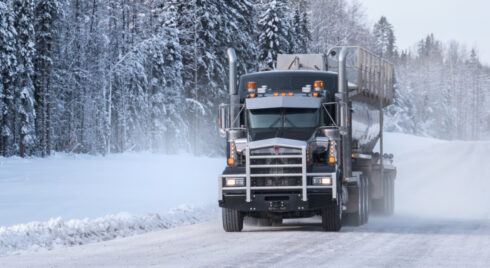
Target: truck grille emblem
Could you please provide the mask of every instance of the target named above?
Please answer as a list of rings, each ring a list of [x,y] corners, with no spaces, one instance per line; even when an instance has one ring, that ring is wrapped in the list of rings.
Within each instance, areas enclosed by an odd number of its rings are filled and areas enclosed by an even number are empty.
[[[275,155],[278,155],[279,153],[279,146],[275,145],[277,146],[274,146],[274,151]]]

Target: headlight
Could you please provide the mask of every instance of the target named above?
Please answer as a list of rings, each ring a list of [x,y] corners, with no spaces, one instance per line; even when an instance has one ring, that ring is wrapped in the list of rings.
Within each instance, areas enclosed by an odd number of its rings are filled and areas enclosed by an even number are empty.
[[[225,185],[228,187],[240,186],[244,186],[245,184],[245,178],[225,178]]]
[[[332,181],[332,178],[330,177],[313,177],[312,182],[313,185],[331,185]]]

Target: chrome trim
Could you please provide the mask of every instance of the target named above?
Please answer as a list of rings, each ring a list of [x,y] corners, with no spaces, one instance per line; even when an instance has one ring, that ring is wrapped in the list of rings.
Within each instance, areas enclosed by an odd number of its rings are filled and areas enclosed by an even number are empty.
[[[229,190],[245,190],[248,188],[246,187],[222,187],[222,188],[224,191]]]
[[[251,187],[252,190],[286,190],[297,189],[301,189],[304,187],[300,186],[278,186],[274,187],[262,186],[257,186],[255,187]],[[306,189],[332,189],[332,185],[320,186],[314,186],[310,185],[306,187],[308,188]],[[223,192],[224,191],[231,190],[246,190],[246,187],[222,187]]]
[[[303,156],[299,155],[262,155],[258,156],[250,156],[251,159],[261,159],[278,158],[300,158]]]
[[[246,202],[251,202],[251,186],[250,165],[250,149],[248,145],[245,150],[246,154]]]
[[[262,140],[249,142],[249,145],[250,149],[256,149],[274,146],[285,147],[300,149],[304,146],[305,147],[307,146],[307,142],[303,141],[289,139],[283,138],[269,138],[271,139],[266,139]]]
[[[303,176],[303,173],[282,173],[280,174],[252,174],[249,176],[254,177],[298,177]]]
[[[307,172],[306,153],[306,147],[302,147],[301,150],[302,148],[302,199],[303,201],[307,201],[308,200],[307,195],[307,177],[306,172]]]
[[[240,177],[245,178],[246,176],[246,174],[224,174],[219,176],[222,178],[233,177]]]
[[[219,201],[223,200],[223,177],[222,175],[217,177],[219,177],[219,182],[218,189],[219,193],[217,194],[219,194],[218,199]]]
[[[328,185],[324,186],[308,186],[307,189],[331,189],[334,187],[331,185]]]
[[[300,189],[303,187],[301,186],[277,186],[273,187],[263,186],[255,186],[257,187],[252,187],[253,190],[285,190]]]
[[[274,168],[291,167],[302,167],[302,164],[279,164],[277,165],[251,165],[251,168]]]

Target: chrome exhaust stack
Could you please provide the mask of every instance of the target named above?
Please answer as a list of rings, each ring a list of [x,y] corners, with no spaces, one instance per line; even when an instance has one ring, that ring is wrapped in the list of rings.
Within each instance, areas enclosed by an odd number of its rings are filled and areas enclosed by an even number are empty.
[[[338,71],[338,96],[340,99],[340,132],[344,137],[342,144],[342,153],[343,173],[344,177],[352,177],[351,168],[351,138],[352,134],[351,130],[350,105],[348,90],[347,74],[346,65],[348,51],[348,47],[342,47],[338,57],[339,70]]]
[[[239,98],[237,88],[237,77],[236,79],[237,71],[237,59],[235,51],[233,48],[228,48],[227,52],[229,61],[229,83],[230,105],[230,129],[237,128],[240,126],[239,118],[234,120],[238,113],[239,103]]]

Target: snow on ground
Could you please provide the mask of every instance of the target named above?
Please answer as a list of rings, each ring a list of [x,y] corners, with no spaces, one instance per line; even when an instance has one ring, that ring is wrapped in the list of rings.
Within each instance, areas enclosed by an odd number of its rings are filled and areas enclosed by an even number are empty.
[[[362,242],[349,256],[356,256],[359,264],[397,264],[400,259],[406,264],[421,264],[426,266],[465,263],[450,257],[452,253],[471,258],[474,264],[479,265],[486,262],[490,256],[480,252],[479,248],[488,248],[490,233],[490,168],[487,164],[490,142],[444,141],[395,133],[385,133],[385,152],[394,154],[398,173],[396,184],[396,209],[394,218],[380,219],[373,218],[369,224],[360,228],[344,228],[340,234],[318,233],[318,223],[298,226],[286,225],[278,229],[244,229],[254,235],[227,234],[222,231],[217,220],[217,175],[224,166],[224,160],[185,155],[169,156],[148,153],[114,155],[104,157],[58,155],[47,159],[0,159],[0,226],[33,221],[40,221],[0,228],[0,255],[80,244],[153,231],[214,218],[210,223],[199,224],[195,227],[153,232],[143,235],[68,249],[41,252],[32,255],[32,264],[40,263],[48,266],[109,264],[113,266],[137,266],[164,263],[177,265],[181,261],[191,266],[204,263],[214,263],[208,257],[212,255],[217,264],[222,260],[229,264],[247,252],[256,260],[266,257],[254,247],[267,249],[285,242],[285,247],[278,251],[294,253],[295,258],[287,258],[282,253],[262,264],[269,265],[279,260],[290,265],[306,263],[307,257],[302,251],[310,252],[311,243],[295,243],[306,237],[316,243],[333,240],[337,242],[317,246],[326,254],[342,252],[356,241]],[[9,266],[27,265],[31,259],[24,254],[0,259]],[[388,257],[391,251],[396,253],[389,260],[365,256],[361,258],[363,251],[376,252],[380,247]],[[434,253],[429,262],[418,262],[413,259],[428,245]],[[148,214],[167,210],[185,203],[211,205],[197,208],[183,207],[172,215],[166,213]],[[182,252],[190,246],[199,254],[185,257]],[[335,259],[333,254],[331,260],[342,266],[348,263],[342,258]],[[289,230],[286,237],[273,231]],[[96,219],[73,220],[87,217]],[[232,243],[236,238],[242,242]],[[131,214],[116,214],[123,211]]]
[[[396,213],[404,215],[457,219],[490,219],[490,169],[489,161],[490,141],[445,141],[395,133],[387,133],[385,144],[385,151],[394,153],[397,170],[396,191]]]
[[[179,222],[186,224],[208,219],[210,215],[216,216],[217,198],[217,176],[224,167],[225,160],[218,158],[196,157],[189,155],[166,155],[147,153],[128,153],[107,156],[83,156],[59,154],[45,159],[0,158],[0,256],[22,250],[41,248],[51,248],[63,245],[83,244],[88,242],[105,240],[120,236],[125,236],[152,230],[177,226]],[[179,208],[168,213],[165,212],[175,208]]]
[[[182,205],[165,213],[159,214],[155,213],[139,216],[135,216],[128,213],[121,213],[114,215],[109,215],[94,219],[75,219],[64,221],[61,217],[55,218],[45,222],[32,222],[25,224],[20,224],[7,227],[0,227],[0,256],[25,252],[79,245],[95,242],[105,241],[109,240],[148,232],[193,224],[217,218],[218,210],[215,206],[188,206]]]
[[[45,159],[0,158],[0,226],[6,226],[34,221],[46,221],[53,217],[66,219],[81,218],[92,218],[123,212],[139,215],[166,211],[182,204],[217,204],[217,176],[224,167],[226,160],[218,158],[196,157],[189,155],[167,155],[147,153],[127,153],[111,155],[107,157],[97,156],[83,156],[59,154]]]

